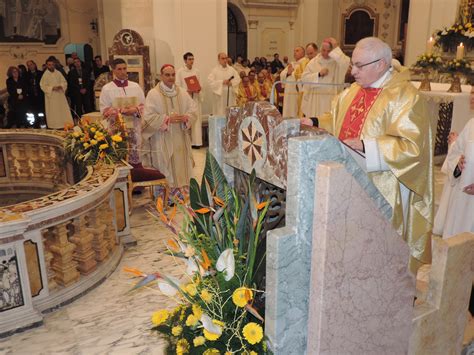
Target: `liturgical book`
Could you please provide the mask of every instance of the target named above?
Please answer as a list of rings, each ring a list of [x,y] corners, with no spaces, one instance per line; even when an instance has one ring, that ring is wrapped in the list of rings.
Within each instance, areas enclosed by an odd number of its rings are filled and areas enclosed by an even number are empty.
[[[192,76],[191,76],[184,78],[185,81],[187,86],[187,90],[191,92],[198,92],[202,89],[201,88],[199,81],[195,75]]]

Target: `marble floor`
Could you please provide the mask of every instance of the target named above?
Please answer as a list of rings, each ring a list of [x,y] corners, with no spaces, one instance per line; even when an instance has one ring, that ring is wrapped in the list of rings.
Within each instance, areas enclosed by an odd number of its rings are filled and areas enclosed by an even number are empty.
[[[134,209],[131,218],[133,233],[138,240],[138,245],[127,249],[124,254],[119,266],[107,280],[81,298],[70,304],[45,316],[43,326],[0,340],[0,354],[159,354],[163,354],[164,341],[151,331],[151,313],[159,309],[173,306],[175,302],[152,288],[147,288],[134,292],[128,292],[136,280],[121,269],[125,267],[137,268],[145,272],[159,271],[175,276],[182,275],[182,266],[177,264],[173,258],[164,254],[165,242],[172,234],[145,211],[150,204],[147,193],[141,196],[134,198]],[[206,149],[193,150],[196,165],[192,174],[200,180],[204,165]],[[436,190],[438,197],[442,187],[443,177],[438,168],[436,175]]]
[[[177,264],[173,258],[164,254],[166,240],[173,235],[145,211],[150,205],[149,194],[145,193],[138,197],[134,196],[134,208],[131,220],[133,234],[138,240],[138,244],[126,250],[119,265],[113,274],[103,283],[79,299],[68,305],[45,316],[44,325],[0,340],[0,354],[72,354],[76,355],[105,354],[164,354],[164,341],[159,338],[156,333],[150,331],[151,326],[151,313],[159,309],[174,307],[174,301],[163,295],[157,289],[145,288],[135,292],[128,292],[137,280],[122,270],[125,267],[132,267],[147,272],[159,271],[174,276],[182,276],[182,266]],[[193,150],[196,165],[193,172],[194,177],[198,178],[202,176],[206,149]]]

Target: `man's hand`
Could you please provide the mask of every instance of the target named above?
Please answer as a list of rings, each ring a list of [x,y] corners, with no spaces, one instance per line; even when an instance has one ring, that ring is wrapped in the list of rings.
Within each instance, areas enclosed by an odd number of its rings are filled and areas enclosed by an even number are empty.
[[[231,84],[231,80],[226,79],[226,80],[223,81],[223,85],[228,86],[232,85]]]
[[[133,115],[138,112],[138,110],[136,106],[129,106],[121,109],[121,113],[129,116]]]
[[[469,185],[463,188],[463,192],[464,192],[469,195],[474,195],[474,183]]]
[[[292,74],[294,70],[294,69],[291,63],[290,63],[287,68],[288,68],[287,72],[288,76],[291,75],[292,75]]]
[[[81,90],[80,88],[80,93],[84,95],[87,91],[87,89],[83,88]]]
[[[335,38],[331,37],[330,37],[326,39],[328,40],[327,41],[331,43],[333,49],[339,46],[337,40]]]
[[[458,169],[462,172],[465,166],[465,159],[464,155],[461,155],[460,159],[459,160],[457,165]]]
[[[458,136],[459,135],[455,132],[451,132],[448,136],[448,145],[450,145],[454,143]]]
[[[62,86],[54,86],[53,89],[53,91],[63,91],[63,90]]]
[[[352,149],[357,150],[362,152],[364,149],[363,144],[361,140],[356,138],[352,138],[344,140],[344,143],[351,147]]]
[[[301,125],[309,126],[313,126],[313,123],[311,119],[306,117],[302,117],[304,118],[301,118]]]
[[[319,73],[320,76],[323,77],[327,75],[328,75],[329,71],[327,68],[322,68]]]

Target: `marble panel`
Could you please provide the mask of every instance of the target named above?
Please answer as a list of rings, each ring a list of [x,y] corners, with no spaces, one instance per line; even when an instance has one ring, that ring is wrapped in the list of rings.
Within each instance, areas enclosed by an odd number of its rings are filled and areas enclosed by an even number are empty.
[[[426,295],[426,301],[416,305],[414,311],[413,325],[414,329],[410,339],[409,354],[461,354],[463,338],[467,321],[469,301],[474,273],[474,233],[463,233],[448,239],[433,238],[432,250],[433,249],[432,265],[429,277],[428,289]]]
[[[392,227],[390,221],[382,215],[374,202],[340,163],[329,162],[318,164],[315,191],[317,198],[314,209],[311,274],[308,331],[308,354],[406,354],[411,330],[415,287],[414,279],[408,270],[409,248]]]
[[[305,354],[307,343],[307,329],[310,289],[309,285],[311,265],[311,257],[313,229],[313,209],[319,198],[315,193],[315,184],[316,168],[319,163],[329,161],[340,162],[369,196],[385,218],[389,219],[392,214],[391,208],[365,173],[342,144],[335,137],[327,135],[306,136],[291,138],[288,143],[288,170],[287,195],[285,228],[267,232],[266,311],[266,333],[276,354]]]
[[[252,102],[240,107],[232,107],[228,109],[227,121],[222,133],[222,146],[225,163],[249,174],[254,168],[258,177],[281,188],[286,188],[287,163],[288,159],[288,138],[300,135],[300,127],[299,120],[295,119],[290,120],[284,119],[275,107],[267,102]]]

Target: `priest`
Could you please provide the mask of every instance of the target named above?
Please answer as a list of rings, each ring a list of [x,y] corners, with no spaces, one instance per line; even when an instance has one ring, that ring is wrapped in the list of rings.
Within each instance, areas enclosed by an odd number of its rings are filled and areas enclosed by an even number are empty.
[[[305,67],[309,60],[305,56],[305,48],[299,46],[294,49],[294,61],[285,68],[280,75],[280,79],[283,81],[287,81],[284,85],[283,114],[283,118],[291,118],[302,117],[302,114],[300,110],[301,105],[302,93],[298,83],[300,80]]]
[[[190,180],[194,163],[191,148],[191,128],[197,114],[197,105],[185,90],[175,84],[175,67],[169,64],[164,64],[160,70],[162,79],[158,85],[149,92],[146,99],[144,116],[145,122],[143,129],[143,137],[151,156],[151,160],[154,167],[160,169],[165,175],[171,188],[171,195],[182,199],[188,197]]]
[[[51,58],[49,58],[46,63],[46,69],[40,81],[40,87],[45,95],[45,107],[47,124],[48,128],[55,129],[63,129],[65,125],[72,125],[73,123],[72,117],[65,94],[67,87],[67,83],[65,78],[59,71],[55,69],[55,61]]]
[[[213,103],[213,115],[225,116],[227,107],[236,105],[236,97],[239,85],[241,81],[240,77],[236,70],[230,66],[227,65],[227,53],[218,53],[218,60],[219,64],[212,70],[208,77],[208,83],[213,93],[212,101]]]
[[[131,172],[132,181],[137,182],[155,180],[164,178],[163,174],[156,170],[144,168],[142,162],[141,152],[142,140],[142,118],[145,100],[143,89],[137,83],[128,80],[127,64],[121,57],[113,60],[111,64],[114,80],[103,87],[100,96],[100,111],[104,117],[108,128],[112,131],[116,130],[117,120],[119,113],[124,120],[128,134],[129,143],[128,162],[133,168]]]
[[[433,233],[445,238],[449,238],[463,232],[470,232],[474,233],[474,117],[466,125],[450,148],[444,164],[442,170],[447,176],[440,203],[435,219]]]
[[[327,38],[322,43],[321,48],[321,52],[308,63],[302,76],[302,81],[323,84],[321,85],[304,85],[304,94],[302,104],[302,111],[306,117],[317,117],[330,110],[331,102],[336,94],[342,91],[346,73],[350,63],[350,58],[345,55],[334,38]]]
[[[176,71],[176,85],[188,92],[188,93],[197,105],[196,119],[191,128],[191,141],[193,147],[198,147],[202,146],[202,113],[201,105],[203,98],[202,98],[200,82],[201,82],[200,71],[194,67],[194,57],[192,53],[188,52],[183,55],[184,62],[184,66],[180,68]]]
[[[303,118],[302,124],[314,125],[318,123],[355,150],[365,155],[366,169],[370,178],[392,208],[392,225],[408,244],[411,251],[410,268],[414,273],[423,264],[431,262],[431,233],[433,221],[433,138],[425,101],[410,81],[409,71],[395,72],[391,66],[392,52],[390,47],[379,38],[369,37],[358,41],[352,56],[352,74],[356,81],[351,87],[339,94],[333,102],[331,112],[315,119]]]
[[[249,76],[243,76],[242,81],[239,85],[237,97],[237,104],[242,107],[243,106],[248,102],[250,102],[259,100],[259,95],[258,88],[255,86],[251,84]]]

